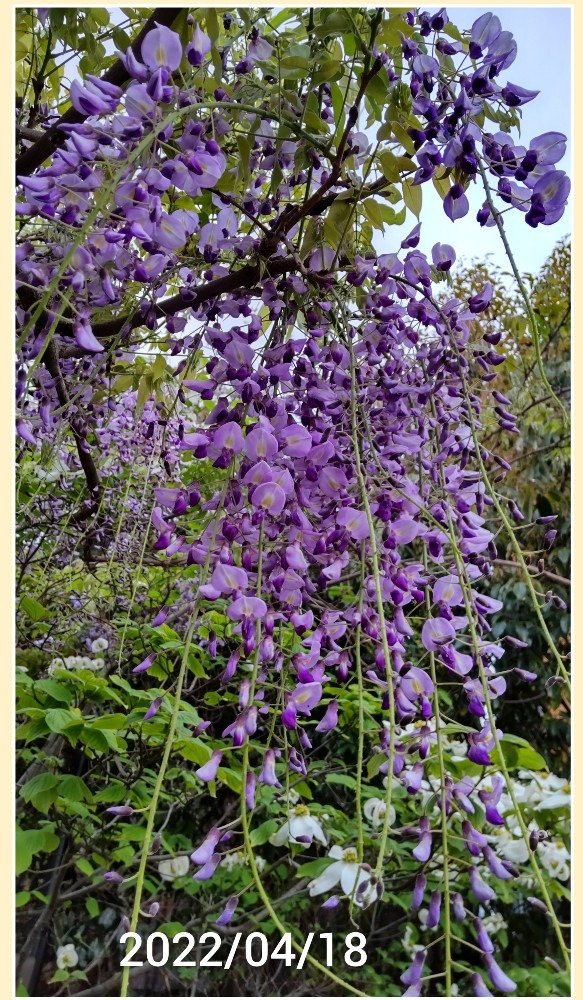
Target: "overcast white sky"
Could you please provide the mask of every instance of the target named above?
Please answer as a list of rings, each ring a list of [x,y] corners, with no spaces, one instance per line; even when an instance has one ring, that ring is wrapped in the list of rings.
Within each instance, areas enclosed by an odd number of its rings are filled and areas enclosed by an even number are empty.
[[[539,96],[523,108],[521,139],[526,145],[534,137],[548,131],[564,132],[570,142],[572,134],[571,69],[571,10],[567,7],[524,6],[520,7],[449,7],[445,5],[451,20],[461,29],[469,28],[476,19],[488,10],[494,11],[500,18],[503,29],[511,31],[516,39],[518,50],[514,64],[498,78],[499,82],[508,80],[523,87],[540,91]],[[478,181],[469,192],[470,212],[466,217],[453,223],[445,216],[440,200],[431,183],[423,185],[423,205],[420,249],[428,254],[436,241],[450,243],[455,249],[459,259],[484,258],[488,253],[505,268],[507,262],[496,227],[480,228],[474,217],[484,200],[483,190]],[[562,219],[553,226],[539,226],[534,230],[525,223],[523,212],[511,211],[504,215],[506,230],[519,270],[536,273],[561,237],[571,232],[572,223],[569,204]],[[405,235],[416,221],[410,214],[402,229],[387,231],[382,248],[385,252],[397,250],[396,233]],[[569,145],[567,154],[557,167],[571,174],[571,153]],[[430,11],[437,11],[437,7],[422,7]]]

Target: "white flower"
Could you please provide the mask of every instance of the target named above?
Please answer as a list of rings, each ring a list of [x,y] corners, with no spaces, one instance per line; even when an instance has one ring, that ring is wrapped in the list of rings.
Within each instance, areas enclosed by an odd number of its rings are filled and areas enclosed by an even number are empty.
[[[94,653],[98,653],[107,650],[109,645],[108,640],[104,637],[98,637],[92,642],[91,647],[91,651]]]
[[[423,950],[423,946],[419,943],[415,944],[411,940],[413,932],[413,928],[411,924],[408,924],[404,935],[401,941],[403,948],[410,958],[413,958],[418,952]]]
[[[539,844],[538,851],[540,858],[542,864],[553,877],[560,881],[568,881],[570,874],[570,869],[567,863],[570,858],[570,854],[563,842],[559,841],[544,841]]]
[[[297,805],[300,799],[300,794],[291,787],[286,794],[286,800],[293,806]]]
[[[362,894],[353,897],[355,902],[358,906],[365,907],[372,904],[377,898],[376,887],[369,881],[369,872],[357,861],[357,854],[354,848],[342,848],[336,844],[329,850],[329,856],[335,860],[318,876],[307,885],[310,897],[327,892],[339,883],[344,893],[351,898],[360,885],[368,881],[367,885]]]
[[[430,859],[429,867],[433,876],[440,882],[444,879],[444,856],[442,853],[434,856]],[[450,880],[454,880],[459,877],[459,871],[450,858],[448,865],[448,874]]]
[[[239,850],[228,853],[222,858],[221,865],[229,871],[240,865],[247,865],[249,860],[246,854],[243,850]],[[255,862],[257,869],[260,873],[263,871],[266,865],[266,860],[262,857],[258,855],[255,855]]]
[[[170,859],[159,861],[158,870],[163,880],[168,881],[172,881],[187,874],[190,866],[188,856],[180,856]]]
[[[328,843],[319,821],[311,816],[308,807],[302,804],[297,804],[288,814],[288,819],[280,829],[269,838],[270,842],[277,847],[289,842],[298,843],[305,845],[315,839],[324,845]]]
[[[48,675],[52,676],[56,669],[66,669],[72,671],[85,669],[86,670],[97,671],[103,669],[105,662],[103,658],[97,657],[93,659],[87,656],[69,656],[65,658],[59,657],[53,659],[49,665],[47,671]]]
[[[543,797],[536,809],[558,809],[566,806],[570,808],[571,804],[571,795],[569,791],[557,791],[547,797]],[[567,783],[564,784],[568,787]]]
[[[365,802],[363,810],[365,818],[369,820],[375,829],[383,825],[386,812],[386,802],[379,798],[373,797]],[[396,819],[396,811],[391,803],[389,814],[389,825],[392,827]]]
[[[421,908],[418,912],[418,918],[420,927],[422,931],[427,931],[427,921],[429,914],[428,908]]]
[[[496,910],[485,915],[482,919],[482,921],[484,928],[489,935],[493,935],[503,930],[507,929],[508,925],[501,914]]]
[[[74,944],[70,943],[59,947],[58,946],[56,956],[57,966],[60,970],[73,969],[78,963],[79,959]]]
[[[452,740],[446,739],[444,743],[444,748],[447,749],[451,756],[451,761],[463,761],[467,756],[467,752],[468,748],[467,743],[457,740]],[[453,994],[453,989],[455,984],[452,984],[452,996]]]
[[[496,850],[501,854],[503,858],[513,863],[520,864],[526,862],[529,856],[528,848],[525,842],[519,827],[515,827],[511,830],[504,827],[499,827],[488,839],[496,843]]]
[[[243,851],[236,851],[225,854],[221,861],[221,866],[230,871],[237,866],[245,863],[246,859]]]

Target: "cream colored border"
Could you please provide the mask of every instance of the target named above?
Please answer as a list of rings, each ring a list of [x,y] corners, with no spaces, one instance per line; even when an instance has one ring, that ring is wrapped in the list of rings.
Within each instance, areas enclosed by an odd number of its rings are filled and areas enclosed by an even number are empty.
[[[0,576],[0,630],[1,670],[5,679],[0,698],[0,791],[5,821],[0,824],[0,857],[4,858],[0,915],[0,998],[14,997],[13,834],[13,753],[14,741],[13,702],[13,568],[14,563],[13,464],[13,306],[12,257],[14,133],[13,128],[13,91],[14,9],[35,4],[11,4],[0,1],[0,93],[5,110],[3,117],[3,153],[0,157],[0,305],[2,318],[0,348],[0,470],[0,524],[2,528],[2,572]],[[578,612],[583,613],[583,600],[576,586],[583,549],[582,535],[577,518],[579,502],[583,502],[583,470],[578,461],[583,458],[583,431],[577,394],[573,392],[574,435],[573,488],[573,605],[573,623],[578,622]],[[574,246],[582,212],[578,186],[581,181],[581,151],[583,140],[574,123],[583,128],[583,104],[580,87],[572,87],[573,104],[572,119],[573,170],[574,189],[572,193]],[[583,26],[582,4],[549,3],[531,4],[517,0],[513,3],[487,2],[471,4],[462,0],[452,0],[443,4],[448,8],[477,6],[494,8],[525,7],[525,13],[532,7],[570,7],[572,14],[572,73],[575,78],[575,40],[581,45]],[[577,843],[582,825],[583,803],[575,798],[573,809],[573,919],[577,933],[583,922],[583,879],[579,873],[580,860],[583,856],[583,845]],[[583,350],[576,320],[573,324],[573,388],[583,387]],[[583,997],[583,962],[578,959],[577,937],[573,934],[573,998]],[[577,773],[583,766],[583,748],[573,725],[573,787],[578,791]],[[583,278],[580,273],[579,281],[574,281],[574,314],[576,319],[582,314]],[[376,3],[338,0],[325,0],[316,6],[380,6]],[[234,5],[206,0],[206,5],[220,8],[257,6],[257,0],[238,0]],[[77,4],[61,0],[44,5],[66,7],[117,5],[100,3]],[[143,3],[142,8],[176,5],[166,0],[156,3]],[[578,628],[573,627],[574,650],[581,646]],[[272,5],[303,8],[311,5],[293,2]],[[390,4],[408,10],[417,4]],[[578,682],[574,679],[574,695],[578,698]],[[541,80],[544,87],[544,67],[541,67]],[[433,0],[430,6],[440,6]]]

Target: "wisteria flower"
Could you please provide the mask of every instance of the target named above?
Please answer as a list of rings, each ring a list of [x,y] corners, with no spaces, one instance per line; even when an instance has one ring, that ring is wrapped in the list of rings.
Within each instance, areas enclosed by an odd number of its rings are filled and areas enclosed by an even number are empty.
[[[167,27],[158,25],[155,29],[150,30],[142,41],[141,50],[142,60],[149,69],[153,71],[159,68],[163,68],[170,71],[176,70],[180,64],[182,57],[182,46],[179,35]]]

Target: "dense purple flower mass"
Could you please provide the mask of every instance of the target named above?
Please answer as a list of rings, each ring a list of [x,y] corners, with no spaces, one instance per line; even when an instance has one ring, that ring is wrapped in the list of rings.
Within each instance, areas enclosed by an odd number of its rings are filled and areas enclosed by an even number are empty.
[[[109,395],[116,383],[110,362],[134,363],[149,342],[173,364],[165,374],[178,411],[150,401],[136,418],[144,441],[164,442],[151,516],[151,557],[188,568],[196,640],[227,655],[219,673],[233,716],[221,735],[200,731],[211,753],[194,773],[202,783],[218,781],[223,752],[245,761],[244,802],[252,814],[259,787],[281,788],[287,771],[305,776],[320,743],[342,727],[342,712],[325,687],[359,683],[355,641],[360,643],[368,707],[377,727],[381,772],[387,780],[386,814],[390,816],[392,782],[399,783],[418,810],[418,825],[405,833],[416,875],[412,912],[429,898],[427,929],[438,931],[448,899],[429,879],[439,834],[427,809],[426,784],[435,773],[440,681],[468,708],[461,734],[472,776],[443,772],[437,798],[470,876],[452,906],[456,920],[497,896],[497,882],[515,877],[486,838],[505,822],[498,808],[505,779],[476,776],[496,765],[502,732],[496,729],[492,701],[504,694],[505,680],[495,672],[504,647],[493,641],[490,627],[501,604],[479,593],[498,551],[487,517],[494,500],[484,471],[495,459],[474,436],[502,355],[471,339],[474,317],[488,310],[493,294],[489,284],[466,302],[443,296],[435,279],[451,268],[457,255],[447,243],[422,253],[418,226],[392,254],[353,253],[315,237],[307,252],[295,241],[312,208],[335,203],[362,168],[369,139],[359,128],[359,107],[348,112],[341,146],[311,147],[300,126],[282,137],[267,104],[253,113],[239,96],[257,65],[269,68],[274,46],[255,32],[247,56],[232,67],[230,90],[203,85],[212,41],[196,24],[184,49],[178,33],[158,25],[142,41],[140,61],[130,49],[123,56],[131,81],[124,92],[93,77],[71,83],[71,103],[86,120],[66,127],[66,140],[47,165],[20,179],[18,213],[25,234],[17,249],[18,316],[23,332],[18,358],[18,435],[31,451],[60,432],[64,404],[58,375],[65,375],[76,402],[70,418],[80,458],[101,449],[111,462],[133,462],[133,446],[118,431],[137,394]],[[417,17],[418,35],[402,35],[402,60],[378,43],[372,65],[387,84],[403,86],[415,125],[408,125],[412,190],[439,175],[445,185],[442,210],[454,221],[469,213],[467,190],[485,170],[501,208],[517,208],[531,227],[555,223],[564,212],[571,185],[557,165],[565,150],[565,136],[549,132],[520,147],[506,130],[492,132],[483,112],[486,99],[510,111],[536,95],[497,78],[513,63],[517,45],[493,13],[478,17],[463,45],[440,31],[449,21],[444,12]],[[221,831],[213,828],[191,858],[199,881],[211,880],[221,859]],[[477,942],[495,989],[515,989],[492,957],[493,945],[477,917]],[[352,575],[362,565],[363,588],[346,607],[334,603],[334,587]],[[419,951],[400,979],[408,995],[419,995],[427,952]],[[321,130],[334,113],[330,84],[321,83]],[[158,665],[156,653],[140,649],[134,680]],[[54,220],[54,242],[36,240],[34,221]],[[198,462],[213,473],[206,493],[191,479]],[[250,147],[244,170],[232,137],[235,125]],[[239,900],[233,895],[216,923],[229,923]],[[51,344],[58,368],[36,366]],[[477,972],[474,995],[491,995]],[[165,606],[151,623],[161,628],[171,608]],[[487,203],[478,220],[490,225],[493,211]],[[516,419],[504,408],[499,419],[512,429]],[[313,843],[308,824],[296,843]],[[136,308],[126,313],[126,295],[134,295]],[[159,697],[145,717],[151,719],[163,703]]]

